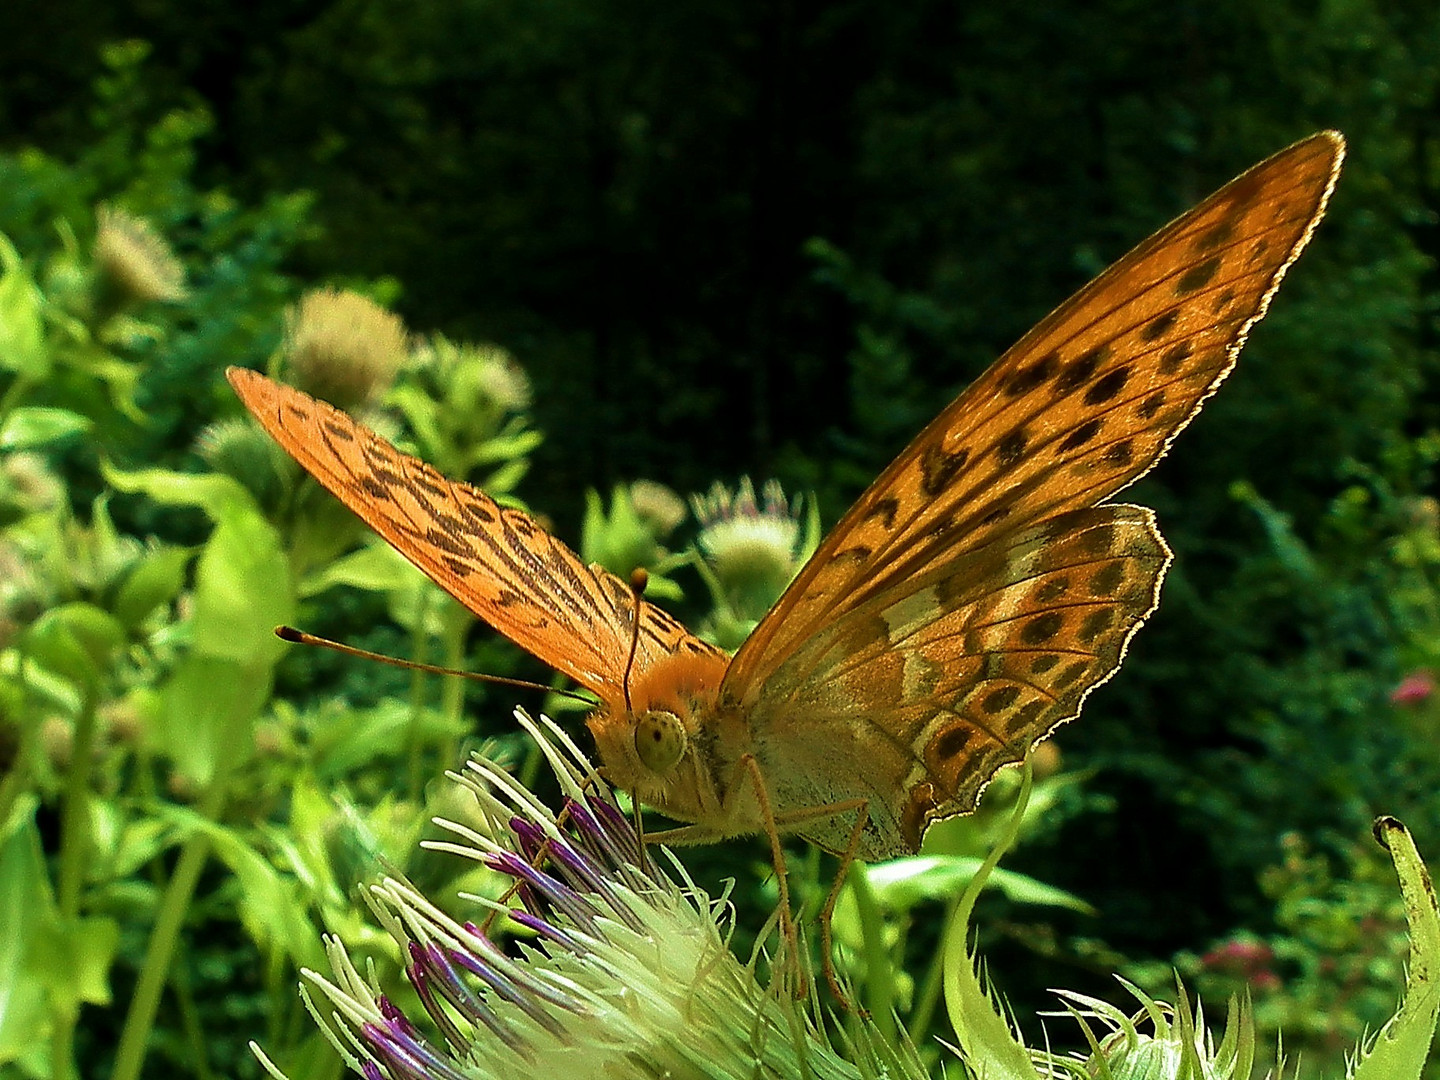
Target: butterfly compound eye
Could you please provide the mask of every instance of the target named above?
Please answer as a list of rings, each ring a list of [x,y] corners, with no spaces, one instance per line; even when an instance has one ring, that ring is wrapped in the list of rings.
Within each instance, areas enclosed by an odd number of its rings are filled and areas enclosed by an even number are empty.
[[[661,710],[652,710],[643,714],[637,719],[634,738],[637,753],[642,763],[649,769],[657,773],[666,773],[678,763],[685,751],[687,740],[684,728],[679,718],[672,712]]]

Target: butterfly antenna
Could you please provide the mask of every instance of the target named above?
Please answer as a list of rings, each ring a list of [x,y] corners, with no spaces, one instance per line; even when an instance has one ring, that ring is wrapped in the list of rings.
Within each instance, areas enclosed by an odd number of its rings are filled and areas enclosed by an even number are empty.
[[[630,694],[630,680],[637,651],[641,610],[641,601],[648,584],[648,572],[642,567],[637,567],[632,571],[629,582],[634,602],[632,624],[632,632],[622,684],[622,689],[627,712],[634,712]]]
[[[464,671],[398,658],[348,645],[285,625],[274,628],[276,636],[288,642],[321,647],[352,657],[374,661],[404,669],[439,675],[457,676],[474,681],[553,693],[588,704],[594,704],[591,699],[577,693],[525,680],[489,674]]]

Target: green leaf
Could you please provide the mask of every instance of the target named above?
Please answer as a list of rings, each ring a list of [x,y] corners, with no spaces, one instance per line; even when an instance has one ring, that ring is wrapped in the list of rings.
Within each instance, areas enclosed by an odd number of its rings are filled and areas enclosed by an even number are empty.
[[[253,722],[269,697],[272,685],[269,666],[192,654],[183,661],[161,688],[161,721],[158,734],[158,749],[174,763],[179,773],[202,787],[207,787],[219,774],[247,761],[253,754]]]
[[[285,646],[273,633],[275,626],[293,621],[295,606],[288,561],[277,532],[247,498],[245,509],[231,508],[202,550],[196,566],[192,639],[196,651],[208,657],[233,660],[257,677],[283,654]]]
[[[67,409],[33,406],[25,406],[14,409],[0,425],[0,450],[10,451],[25,450],[52,445],[90,430],[92,422],[89,418]]]
[[[43,296],[25,266],[18,252],[8,238],[0,235],[0,320],[0,369],[9,370],[35,381],[45,378],[51,367],[49,353],[45,346],[42,312]]]
[[[991,1080],[1037,1080],[1038,1074],[1023,1043],[1019,1040],[1002,1012],[982,984],[977,969],[978,959],[970,953],[967,943],[969,920],[975,900],[999,859],[1014,843],[1020,827],[1029,794],[1031,775],[1027,767],[1024,773],[1025,781],[1005,835],[998,842],[988,858],[980,865],[959,904],[944,939],[944,984],[947,1009],[963,1059],[971,1074]]]
[[[41,928],[58,917],[33,813],[39,801],[29,794],[18,801],[0,836],[0,925],[6,929],[0,936],[0,1007],[0,1065],[16,1062],[36,1065],[36,1044],[43,1043],[51,1025],[45,987],[33,970],[33,956]]]
[[[331,563],[319,571],[305,577],[298,589],[301,596],[308,598],[334,586],[345,585],[379,593],[405,588],[414,588],[422,573],[387,544],[369,544]]]
[[[118,592],[112,605],[115,616],[129,629],[134,630],[156,609],[172,601],[184,586],[186,570],[195,551],[191,548],[164,547],[146,553],[126,577]]]
[[[195,506],[201,508],[217,523],[233,515],[248,511],[257,515],[259,511],[249,491],[238,481],[226,475],[214,473],[183,473],[161,469],[123,470],[107,462],[102,462],[102,473],[109,484],[122,492],[144,494],[162,504]]]
[[[26,653],[41,666],[83,688],[96,689],[126,640],[124,627],[108,613],[88,603],[73,602],[46,611],[29,629],[24,638]]]
[[[1410,934],[1410,959],[1406,990],[1399,1012],[1381,1029],[1369,1051],[1351,1073],[1353,1080],[1419,1080],[1426,1061],[1440,1014],[1440,912],[1432,882],[1407,829],[1394,818],[1382,817],[1375,824],[1376,837],[1390,852],[1400,883]]]
[[[962,856],[921,856],[899,858],[868,867],[869,882],[879,901],[890,908],[905,910],[924,900],[946,900],[957,896],[980,870],[983,860]],[[1010,899],[1016,902],[1059,907],[1093,915],[1094,909],[1079,897],[1025,875],[996,868],[989,876],[988,884],[1000,889]]]
[[[278,952],[298,966],[321,967],[325,962],[318,929],[308,917],[309,903],[298,881],[280,872],[242,833],[207,820],[187,809],[167,804],[155,806],[156,813],[170,819],[186,833],[199,832],[211,839],[215,856],[234,874],[239,885],[239,912],[241,921],[250,937],[264,949]]]
[[[247,488],[231,477],[218,474],[187,474],[164,470],[124,471],[108,464],[103,467],[107,480],[120,491],[146,494],[160,503],[199,506],[216,522],[217,528],[203,548],[197,565],[192,640],[197,651],[212,658],[229,659],[250,667],[250,678],[269,680],[265,669],[282,655],[285,646],[273,636],[273,627],[293,619],[294,603],[289,566],[277,531],[267,522]]]
[[[524,457],[534,451],[543,441],[543,434],[534,430],[527,430],[513,435],[498,435],[482,443],[471,456],[472,465],[476,466]]]

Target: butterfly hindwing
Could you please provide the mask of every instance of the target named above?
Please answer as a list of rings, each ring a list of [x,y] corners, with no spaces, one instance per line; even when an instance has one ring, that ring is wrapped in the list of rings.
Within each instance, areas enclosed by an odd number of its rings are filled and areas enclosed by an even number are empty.
[[[856,502],[737,654],[725,684],[732,697],[749,702],[785,658],[843,613],[1004,535],[1072,509],[1102,502],[1150,469],[1234,365],[1235,355],[1322,215],[1338,172],[1344,144],[1334,132],[1315,135],[1262,162],[1143,243],[1035,327],[930,424]]]
[[[231,368],[226,375],[254,417],[307,471],[400,552],[470,610],[528,651],[610,702],[621,702],[636,601],[627,583],[599,566],[587,566],[572,550],[520,510],[502,507],[477,487],[447,479],[426,463],[402,452],[340,410],[247,369]],[[641,599],[635,670],[640,671],[676,652],[715,652],[662,610]]]
[[[999,541],[926,575],[907,580],[852,609],[802,644],[766,682],[751,715],[758,732],[785,732],[785,736],[760,742],[761,763],[781,805],[827,805],[862,798],[870,803],[871,824],[862,843],[862,858],[879,858],[915,850],[929,820],[972,810],[982,788],[1002,765],[1022,760],[1029,747],[1078,713],[1084,697],[1118,669],[1127,641],[1153,609],[1170,555],[1148,509],[1125,505],[1106,505],[1069,512]],[[831,850],[843,850],[850,822],[828,817],[803,826],[799,834]]]

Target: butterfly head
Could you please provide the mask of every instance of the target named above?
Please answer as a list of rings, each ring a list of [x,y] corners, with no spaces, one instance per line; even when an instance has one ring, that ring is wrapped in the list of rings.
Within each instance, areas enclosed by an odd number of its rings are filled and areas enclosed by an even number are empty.
[[[703,732],[713,723],[719,687],[727,664],[722,654],[693,654],[676,652],[649,670],[636,670],[629,688],[628,705],[623,700],[606,702],[587,720],[610,780],[658,808],[682,818],[691,819],[706,805],[708,793],[714,790],[711,765],[702,750]]]

